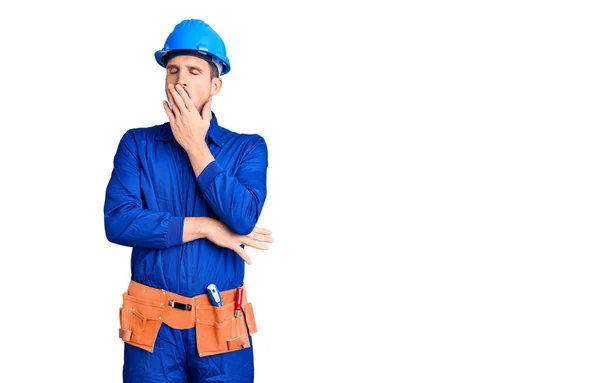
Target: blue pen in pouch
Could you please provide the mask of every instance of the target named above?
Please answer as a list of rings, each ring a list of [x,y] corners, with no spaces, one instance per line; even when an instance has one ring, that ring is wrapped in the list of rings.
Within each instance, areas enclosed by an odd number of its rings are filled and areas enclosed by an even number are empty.
[[[222,300],[221,295],[215,284],[211,284],[207,286],[207,293],[210,300],[213,306],[218,306],[216,307],[222,306]]]

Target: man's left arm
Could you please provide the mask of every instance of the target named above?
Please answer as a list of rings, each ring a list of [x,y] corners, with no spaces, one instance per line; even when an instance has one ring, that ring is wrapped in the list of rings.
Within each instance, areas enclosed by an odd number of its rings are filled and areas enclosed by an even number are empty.
[[[197,183],[205,199],[216,215],[234,232],[241,235],[246,235],[250,233],[257,223],[266,198],[266,177],[268,162],[268,153],[265,141],[260,135],[253,135],[239,167],[234,174],[222,168],[214,158],[210,163],[203,168],[197,177]]]
[[[187,153],[194,171],[197,183],[208,204],[221,221],[237,234],[244,235],[251,233],[259,218],[266,196],[266,173],[268,161],[267,147],[263,138],[257,134],[252,135],[242,154],[241,164],[235,174],[231,174],[220,166],[211,153],[205,141],[206,134],[210,125],[212,98],[207,101],[201,111],[196,110],[193,103],[181,85],[174,86],[169,83],[167,95],[170,103],[163,101],[163,106],[170,122],[174,137]]]

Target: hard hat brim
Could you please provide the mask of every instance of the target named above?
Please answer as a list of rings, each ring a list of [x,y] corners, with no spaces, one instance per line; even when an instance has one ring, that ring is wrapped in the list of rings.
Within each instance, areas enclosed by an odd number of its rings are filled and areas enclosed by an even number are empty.
[[[210,57],[212,62],[218,67],[222,66],[222,70],[220,71],[220,75],[226,74],[230,71],[230,67],[229,63],[219,59],[208,53],[197,50],[193,50],[194,56],[201,58]],[[181,51],[180,55],[190,54],[190,50],[184,50],[178,49],[166,50],[162,49],[155,52],[154,56],[156,61],[161,67],[166,68],[167,62],[167,54],[174,52]],[[169,59],[173,57],[177,56],[177,54],[173,55],[169,55]]]

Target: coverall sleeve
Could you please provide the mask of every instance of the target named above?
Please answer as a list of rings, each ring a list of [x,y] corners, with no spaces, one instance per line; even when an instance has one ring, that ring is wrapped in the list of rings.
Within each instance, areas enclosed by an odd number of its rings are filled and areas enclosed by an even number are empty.
[[[197,182],[204,197],[216,215],[234,232],[241,235],[249,234],[257,223],[266,198],[266,177],[268,162],[268,153],[265,141],[260,135],[253,135],[251,140],[245,147],[240,166],[239,165],[234,173],[223,170],[216,160],[207,165],[197,178]]]
[[[130,130],[124,134],[119,143],[114,159],[114,164],[110,179],[107,187],[104,208],[104,218],[106,237],[110,242],[125,246],[145,248],[165,248],[183,244],[183,231],[184,217],[176,217],[166,212],[153,211],[143,208],[140,180],[140,163],[137,148],[132,130]]]

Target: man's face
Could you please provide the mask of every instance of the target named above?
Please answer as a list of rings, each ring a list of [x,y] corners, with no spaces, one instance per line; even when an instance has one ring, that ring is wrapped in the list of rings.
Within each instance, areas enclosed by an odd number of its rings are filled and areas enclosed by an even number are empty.
[[[197,110],[201,110],[209,97],[218,93],[221,85],[221,80],[219,77],[211,79],[210,66],[208,62],[200,58],[193,56],[181,55],[176,56],[169,60],[166,67],[165,90],[169,97],[169,92],[167,88],[168,84],[178,84],[182,85],[191,99]]]

